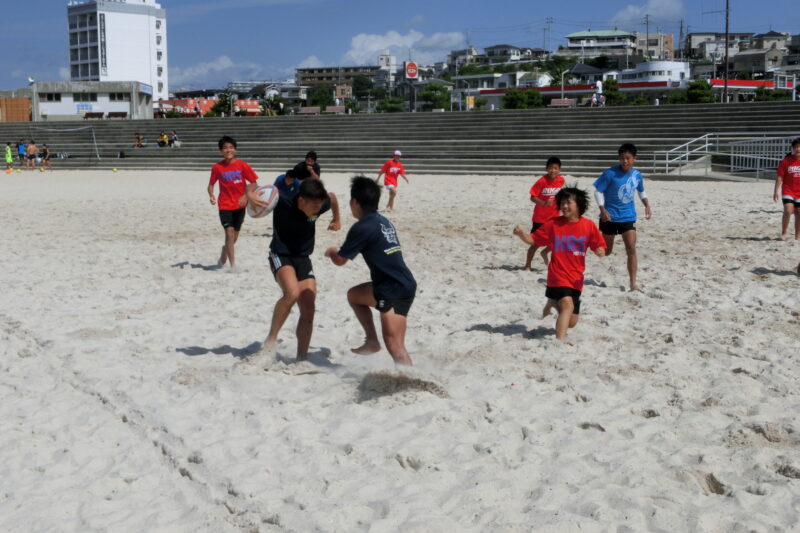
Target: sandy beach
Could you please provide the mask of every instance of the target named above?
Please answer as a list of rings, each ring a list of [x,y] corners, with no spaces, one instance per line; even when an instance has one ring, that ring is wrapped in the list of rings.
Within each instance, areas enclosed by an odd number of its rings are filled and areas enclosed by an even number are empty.
[[[240,273],[214,269],[223,237],[216,210],[206,198],[207,172],[69,172],[0,174],[2,297],[0,320],[0,530],[13,532],[398,531],[764,532],[797,530],[800,517],[800,279],[794,271],[800,261],[800,242],[778,240],[781,204],[772,202],[772,183],[646,181],[654,218],[639,223],[639,279],[645,294],[628,292],[623,243],[607,258],[588,257],[580,323],[565,345],[554,340],[554,319],[541,319],[546,271],[537,255],[533,272],[521,272],[526,248],[510,231],[530,223],[529,187],[538,176],[418,176],[408,164],[410,185],[402,183],[392,219],[419,287],[409,318],[407,345],[416,365],[412,372],[397,372],[386,350],[367,357],[350,354],[363,335],[344,295],[349,287],[369,279],[362,259],[338,268],[323,257],[324,248],[341,244],[351,223],[347,174],[322,174],[344,207],[342,231],[327,232],[328,214],[321,217],[313,259],[319,290],[310,364],[295,365],[294,312],[284,328],[278,351],[281,362],[263,373],[243,372],[235,363],[260,349],[279,291],[266,262],[272,219],[246,219],[236,250]],[[567,179],[589,190],[591,179]]]

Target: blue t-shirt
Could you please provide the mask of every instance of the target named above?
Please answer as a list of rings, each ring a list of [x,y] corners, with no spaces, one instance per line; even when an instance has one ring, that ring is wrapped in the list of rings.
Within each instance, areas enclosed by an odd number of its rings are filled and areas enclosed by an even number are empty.
[[[26,153],[27,144],[18,144],[18,154],[21,155],[25,155]]]
[[[286,174],[281,174],[275,179],[274,185],[279,191],[281,193],[288,197],[294,197],[298,195],[301,183],[301,180],[295,178],[290,186],[285,182]]]
[[[352,260],[361,253],[370,271],[370,276],[373,283],[373,290],[376,300],[387,299],[406,299],[414,296],[416,289],[416,281],[403,260],[402,251],[395,228],[389,220],[378,213],[374,212],[366,214],[352,226],[338,253],[347,260]]]
[[[606,170],[593,184],[596,190],[604,195],[605,207],[609,214],[612,222],[635,222],[637,218],[635,203],[635,191],[644,191],[643,176],[635,167],[629,173],[624,173],[618,164]]]

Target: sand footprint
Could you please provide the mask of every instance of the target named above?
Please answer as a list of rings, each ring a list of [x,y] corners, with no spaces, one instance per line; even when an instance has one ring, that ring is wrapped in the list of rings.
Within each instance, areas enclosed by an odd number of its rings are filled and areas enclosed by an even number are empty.
[[[387,396],[415,391],[426,392],[442,398],[450,397],[445,388],[435,381],[433,377],[414,369],[405,369],[401,370],[386,370],[367,373],[362,379],[358,387],[358,399],[359,403]]]

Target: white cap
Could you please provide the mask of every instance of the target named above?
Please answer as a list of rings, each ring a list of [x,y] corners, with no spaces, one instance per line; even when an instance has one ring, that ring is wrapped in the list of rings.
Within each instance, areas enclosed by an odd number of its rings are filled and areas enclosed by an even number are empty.
[[[393,154],[393,155],[398,156],[402,156],[402,155],[401,151],[397,150],[395,150]]]

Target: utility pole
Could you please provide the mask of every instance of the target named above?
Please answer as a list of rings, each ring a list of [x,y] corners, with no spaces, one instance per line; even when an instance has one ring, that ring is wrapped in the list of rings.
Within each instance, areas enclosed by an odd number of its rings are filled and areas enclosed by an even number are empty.
[[[725,74],[723,98],[724,103],[728,103],[728,89],[729,67],[729,32],[730,10],[730,0],[726,0],[726,7],[725,11],[726,15],[725,38],[725,68],[724,70]]]
[[[553,17],[546,17],[545,22],[547,38],[545,44],[545,49],[549,54],[550,50],[550,46],[551,30],[551,25],[554,21]]]
[[[684,38],[684,19],[681,19],[680,22],[679,43],[681,52],[680,57],[680,59],[685,59],[685,54],[684,47],[685,49]]]
[[[650,55],[649,51],[649,22],[650,18],[649,14],[645,14],[646,34],[646,58],[649,62]]]

